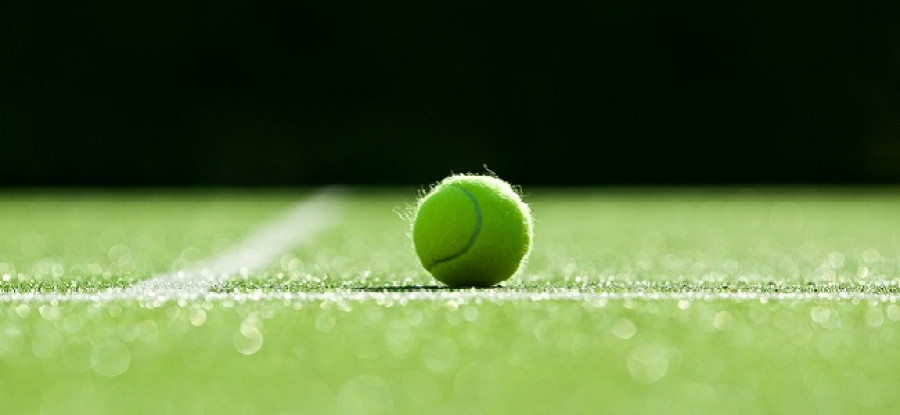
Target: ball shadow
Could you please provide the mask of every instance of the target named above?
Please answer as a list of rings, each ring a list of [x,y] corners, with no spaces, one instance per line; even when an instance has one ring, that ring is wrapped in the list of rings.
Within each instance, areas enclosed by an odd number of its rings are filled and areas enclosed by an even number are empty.
[[[488,290],[503,287],[499,285],[488,287],[453,287],[442,285],[413,285],[391,286],[377,286],[353,288],[351,291],[362,292],[444,292],[462,291],[479,290]]]

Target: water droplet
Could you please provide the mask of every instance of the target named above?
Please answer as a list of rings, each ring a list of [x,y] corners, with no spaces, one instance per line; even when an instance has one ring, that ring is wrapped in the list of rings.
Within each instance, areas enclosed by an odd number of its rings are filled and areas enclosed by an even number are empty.
[[[811,309],[810,313],[812,320],[818,323],[821,323],[828,320],[830,313],[830,309],[825,307],[817,306]]]
[[[731,313],[723,310],[716,313],[714,317],[713,324],[714,327],[719,330],[726,330],[731,327],[733,321],[733,317]]]
[[[12,357],[18,355],[22,350],[24,343],[24,334],[20,328],[12,324],[8,324],[0,327],[0,357]]]
[[[887,317],[893,321],[896,321],[900,320],[900,306],[899,306],[895,304],[890,304],[887,308]]]
[[[316,329],[322,332],[327,332],[331,330],[336,324],[336,317],[332,314],[328,312],[323,312],[318,315],[315,320],[315,325]]]
[[[31,310],[28,304],[23,303],[15,307],[15,311],[19,318],[27,318],[30,314]]]
[[[811,309],[810,314],[813,321],[819,324],[824,328],[829,329],[837,328],[840,324],[840,319],[837,311],[826,307],[816,306]]]
[[[845,260],[845,256],[839,252],[835,251],[827,254],[827,261],[832,268],[841,268],[844,264]]]
[[[243,324],[240,329],[233,337],[233,343],[236,350],[240,353],[246,355],[251,355],[257,353],[261,348],[263,344],[263,335],[255,325]]]
[[[617,321],[612,327],[612,334],[618,338],[626,340],[631,338],[635,335],[637,331],[637,327],[631,320],[626,318],[622,318]]]
[[[129,350],[126,345],[118,341],[108,341],[99,344],[93,348],[90,358],[90,367],[97,373],[103,376],[112,377],[119,376],[128,370],[131,362],[131,355]]]
[[[865,315],[865,320],[867,325],[874,328],[879,327],[883,324],[884,320],[884,316],[880,308],[876,307],[872,307],[868,309]]]
[[[666,350],[660,346],[650,345],[641,345],[632,350],[627,357],[627,368],[632,377],[641,382],[646,383],[653,383],[663,378],[667,373],[669,361]]]
[[[51,276],[56,279],[58,279],[62,277],[65,273],[65,269],[62,264],[58,263],[53,263],[51,270]]]
[[[190,322],[193,326],[198,327],[203,325],[206,321],[207,316],[205,311],[201,308],[195,308],[191,313],[190,318]]]
[[[110,247],[107,252],[109,261],[113,263],[127,262],[131,260],[131,252],[129,248],[125,245],[121,244],[117,244]]]
[[[479,312],[477,308],[475,307],[471,307],[471,306],[463,309],[463,319],[469,322],[473,322],[479,319]]]
[[[53,321],[58,320],[61,314],[60,308],[48,305],[43,305],[38,308],[39,313],[43,319],[49,321]]]
[[[868,248],[863,252],[862,257],[863,261],[867,263],[873,263],[879,260],[880,256],[880,252],[874,248]]]

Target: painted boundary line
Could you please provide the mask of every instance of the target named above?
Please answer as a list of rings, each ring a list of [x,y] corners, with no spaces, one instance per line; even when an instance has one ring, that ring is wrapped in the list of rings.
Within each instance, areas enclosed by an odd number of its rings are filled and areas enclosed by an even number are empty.
[[[837,302],[868,304],[873,303],[895,303],[900,301],[900,292],[873,292],[861,289],[836,292],[740,292],[688,291],[672,292],[656,291],[608,292],[579,289],[533,290],[510,288],[454,290],[428,287],[397,287],[381,289],[348,289],[344,288],[313,292],[278,290],[247,290],[236,292],[208,291],[215,285],[208,285],[206,290],[176,290],[157,292],[134,292],[127,288],[106,290],[98,292],[58,293],[7,293],[0,296],[0,302],[94,302],[99,303],[129,301],[148,307],[157,307],[171,301],[187,301],[232,302],[282,301],[290,303],[343,302],[373,302],[384,305],[404,304],[411,302],[443,302],[459,304],[478,303],[561,301],[581,302],[600,306],[612,301],[718,301],[766,303],[772,301]]]
[[[339,301],[399,303],[418,301],[452,301],[458,303],[482,302],[481,303],[528,301],[570,301],[590,303],[604,303],[608,301],[624,301],[628,300],[647,301],[751,301],[763,303],[771,301],[800,301],[865,302],[894,303],[900,300],[900,294],[852,293],[802,293],[798,292],[774,294],[768,293],[738,293],[722,292],[718,293],[690,292],[626,292],[622,293],[588,292],[576,289],[568,290],[558,290],[551,292],[505,291],[501,288],[496,291],[490,290],[444,290],[395,292],[391,291],[378,291],[374,292],[345,290],[321,293],[281,292],[208,293],[205,299],[212,301],[245,301],[278,300],[309,302]]]
[[[278,217],[258,228],[229,250],[202,262],[200,267],[156,276],[148,280],[138,282],[131,286],[120,290],[107,290],[122,295],[139,295],[148,292],[153,296],[167,294],[204,293],[217,283],[227,280],[237,274],[259,270],[293,247],[308,243],[324,230],[332,226],[338,221],[341,214],[341,200],[343,193],[342,189],[329,187],[312,194],[307,198],[289,208]]]
[[[315,192],[286,210],[280,215],[253,231],[239,243],[226,251],[203,261],[196,267],[159,275],[123,288],[110,288],[91,293],[0,293],[0,302],[34,301],[38,302],[55,301],[104,301],[131,300],[152,301],[185,298],[198,298],[209,292],[212,287],[236,275],[261,269],[292,248],[308,243],[326,229],[334,225],[340,220],[344,191],[336,187],[330,187]]]

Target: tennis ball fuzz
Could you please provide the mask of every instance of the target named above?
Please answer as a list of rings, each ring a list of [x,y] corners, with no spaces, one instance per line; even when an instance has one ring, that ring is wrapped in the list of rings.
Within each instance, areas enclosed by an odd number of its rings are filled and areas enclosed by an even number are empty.
[[[532,221],[530,209],[508,183],[496,177],[471,175],[454,175],[443,180],[419,200],[413,221],[412,237],[416,252],[423,266],[436,279],[450,286],[488,287],[510,278],[516,271],[530,250],[532,238]]]

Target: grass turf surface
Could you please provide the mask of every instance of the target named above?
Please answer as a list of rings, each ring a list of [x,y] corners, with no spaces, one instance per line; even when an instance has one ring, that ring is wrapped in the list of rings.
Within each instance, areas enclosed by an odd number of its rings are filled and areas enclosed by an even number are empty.
[[[893,392],[900,384],[900,305],[895,304],[900,253],[900,198],[894,190],[812,192],[791,189],[770,191],[594,192],[536,191],[527,197],[536,216],[534,250],[524,271],[501,288],[482,290],[442,290],[418,265],[408,240],[408,223],[399,218],[414,201],[415,192],[353,193],[342,198],[343,215],[335,226],[273,260],[268,267],[217,283],[209,295],[161,300],[65,301],[67,293],[100,291],[192,266],[224,250],[303,195],[291,194],[120,196],[6,194],[0,197],[0,399],[9,413],[186,412],[256,413],[385,413],[726,412],[845,412],[861,409],[891,413],[898,401]],[[62,300],[33,300],[16,294],[59,291]]]

